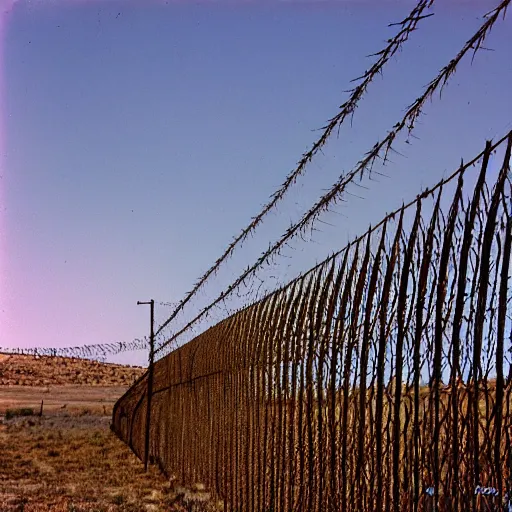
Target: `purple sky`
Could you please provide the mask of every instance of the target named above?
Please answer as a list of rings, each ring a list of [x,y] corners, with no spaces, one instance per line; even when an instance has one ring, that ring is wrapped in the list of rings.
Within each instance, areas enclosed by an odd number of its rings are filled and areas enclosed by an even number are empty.
[[[404,17],[414,5],[411,1],[363,2],[331,1],[204,2],[34,1],[18,0],[9,14],[1,17],[2,109],[0,201],[0,346],[64,346],[129,340],[147,334],[148,310],[136,306],[137,300],[178,301],[281,182],[316,137],[319,129],[345,99],[350,80],[360,75],[372,60],[364,57],[382,48],[395,29],[386,26]],[[364,200],[352,197],[333,215],[311,244],[300,243],[273,271],[280,283],[326,255],[383,215],[457,167],[461,157],[469,159],[483,148],[485,139],[500,136],[512,127],[510,85],[512,81],[512,23],[509,17],[497,25],[485,46],[496,50],[479,53],[472,66],[465,61],[443,94],[427,107],[412,145],[398,147],[405,157],[394,157],[386,172],[390,178],[367,184],[371,190],[361,190]],[[481,23],[480,15],[495,6],[495,1],[453,2],[442,3],[374,84],[355,115],[353,126],[344,128],[274,214],[185,313],[189,317],[217,293],[313,202],[342,172],[348,170],[399,120],[408,106]],[[157,306],[157,320],[162,321],[170,308]],[[141,354],[123,358],[138,363]]]

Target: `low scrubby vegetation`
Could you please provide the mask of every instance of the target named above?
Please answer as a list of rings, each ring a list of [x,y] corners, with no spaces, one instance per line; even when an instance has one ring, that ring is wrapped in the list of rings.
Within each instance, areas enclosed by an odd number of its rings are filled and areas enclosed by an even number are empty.
[[[9,420],[15,417],[22,416],[33,416],[35,411],[31,408],[20,408],[18,409],[7,409],[5,413],[5,420]]]
[[[0,385],[9,386],[49,386],[75,384],[89,386],[129,386],[145,372],[145,368],[98,362],[84,359],[61,357],[17,355],[0,354]]]
[[[154,466],[145,474],[143,465],[110,430],[108,416],[71,415],[32,417],[16,414],[0,425],[0,512],[156,512],[185,510],[173,506],[176,497],[165,478]]]

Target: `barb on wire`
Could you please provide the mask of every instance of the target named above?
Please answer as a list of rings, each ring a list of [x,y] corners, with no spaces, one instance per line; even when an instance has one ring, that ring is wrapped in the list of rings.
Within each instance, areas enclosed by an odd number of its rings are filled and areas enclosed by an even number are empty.
[[[164,307],[171,307],[175,308],[178,304],[179,303],[173,302],[156,302],[156,304],[157,304]]]
[[[382,158],[386,159],[392,145],[399,133],[406,129],[409,134],[414,130],[416,122],[427,100],[432,98],[437,89],[441,92],[448,80],[456,71],[457,66],[470,50],[473,50],[473,55],[480,49],[489,32],[502,13],[505,18],[507,8],[512,0],[503,0],[495,9],[488,14],[485,21],[473,36],[467,41],[459,52],[440,72],[429,84],[422,95],[409,107],[404,117],[394,125],[385,138],[376,144],[356,166],[352,171],[340,177],[327,194],[323,195],[311,209],[304,215],[300,221],[289,228],[279,240],[269,247],[257,260],[253,265],[248,267],[232,284],[209,305],[202,309],[199,314],[182,329],[158,348],[157,352],[162,348],[188,329],[206,314],[212,307],[232,293],[245,279],[254,274],[259,267],[270,260],[290,239],[303,235],[307,228],[312,228],[319,215],[328,209],[330,205],[340,199],[340,196],[346,192],[346,187],[350,184],[359,176],[360,178],[371,173],[375,159]],[[163,324],[162,329],[168,322]]]
[[[170,323],[210,277],[216,273],[222,263],[233,254],[236,247],[244,242],[262,221],[265,216],[272,210],[305,171],[307,166],[313,158],[325,145],[335,129],[340,127],[347,118],[353,116],[359,102],[365,93],[369,85],[376,76],[381,74],[385,65],[401,48],[408,39],[411,33],[416,30],[420,21],[434,14],[423,14],[426,9],[432,6],[435,0],[421,0],[405,19],[389,26],[397,25],[401,27],[397,34],[389,40],[387,46],[380,51],[370,56],[378,56],[377,61],[361,76],[351,81],[353,82],[361,80],[360,84],[348,91],[351,95],[349,99],[339,107],[339,112],[329,120],[327,125],[322,128],[322,134],[307,152],[303,154],[295,169],[289,173],[283,183],[275,193],[271,196],[269,201],[242,231],[236,236],[223,253],[215,262],[199,279],[192,289],[178,304],[176,308],[169,317],[159,328],[156,332],[156,336]]]

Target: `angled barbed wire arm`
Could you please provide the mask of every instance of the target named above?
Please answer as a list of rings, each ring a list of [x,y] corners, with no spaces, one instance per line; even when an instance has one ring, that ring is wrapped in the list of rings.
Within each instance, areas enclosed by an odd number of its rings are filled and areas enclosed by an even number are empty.
[[[375,144],[363,159],[347,174],[341,176],[328,193],[324,194],[300,220],[291,227],[250,266],[223,292],[211,303],[202,310],[187,326],[165,342],[158,348],[157,352],[169,343],[205,315],[209,310],[228,296],[248,277],[254,275],[257,269],[268,262],[282,247],[285,243],[299,235],[309,228],[313,228],[320,214],[324,212],[338,197],[346,192],[346,187],[358,177],[371,173],[371,165],[382,153],[387,154],[399,133],[405,130],[409,133],[413,130],[424,105],[438,89],[442,89],[456,70],[459,63],[474,46],[479,41],[483,42],[501,14],[505,14],[508,6],[512,0],[503,0],[491,13],[486,20],[469,40],[463,46],[459,52],[440,72],[429,84],[422,95],[411,105],[402,119],[394,125],[385,138]],[[169,320],[162,327],[168,324]]]
[[[340,111],[328,121],[327,125],[322,128],[323,133],[307,152],[303,154],[296,168],[286,176],[285,180],[279,189],[273,193],[269,201],[257,215],[252,218],[250,223],[236,236],[223,253],[215,262],[198,280],[189,293],[182,299],[166,321],[160,326],[156,333],[157,336],[177,315],[206,282],[210,277],[216,273],[222,263],[233,254],[236,247],[243,244],[249,235],[253,233],[269,212],[273,210],[280,200],[284,198],[290,188],[296,183],[297,179],[305,173],[307,166],[318,152],[324,147],[336,128],[340,128],[347,118],[353,116],[359,102],[365,93],[369,85],[377,75],[381,74],[384,67],[391,58],[398,52],[409,37],[417,28],[419,22],[432,16],[434,14],[423,15],[424,11],[433,5],[434,0],[420,0],[405,19],[389,26],[399,25],[401,28],[393,38],[389,39],[386,48],[370,56],[378,56],[378,60],[361,76],[351,82],[362,80],[360,84],[348,91],[352,94],[349,99],[339,107]]]

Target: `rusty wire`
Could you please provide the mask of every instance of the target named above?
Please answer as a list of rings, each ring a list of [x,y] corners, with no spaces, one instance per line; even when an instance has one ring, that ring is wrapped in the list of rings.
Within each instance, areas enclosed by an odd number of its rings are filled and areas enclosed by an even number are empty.
[[[225,505],[225,510],[258,512],[319,511],[502,511],[512,486],[512,367],[509,355],[512,345],[511,291],[509,285],[512,238],[512,184],[509,178],[512,132],[495,144],[488,143],[476,162],[481,166],[477,177],[471,175],[472,166],[462,165],[455,173],[395,212],[348,246],[293,282],[224,320],[155,363],[151,412],[150,455],[168,476],[185,484],[201,482]],[[145,437],[146,377],[142,377],[114,406],[113,430],[142,458]],[[496,149],[505,150],[500,171],[490,172],[490,157]]]

